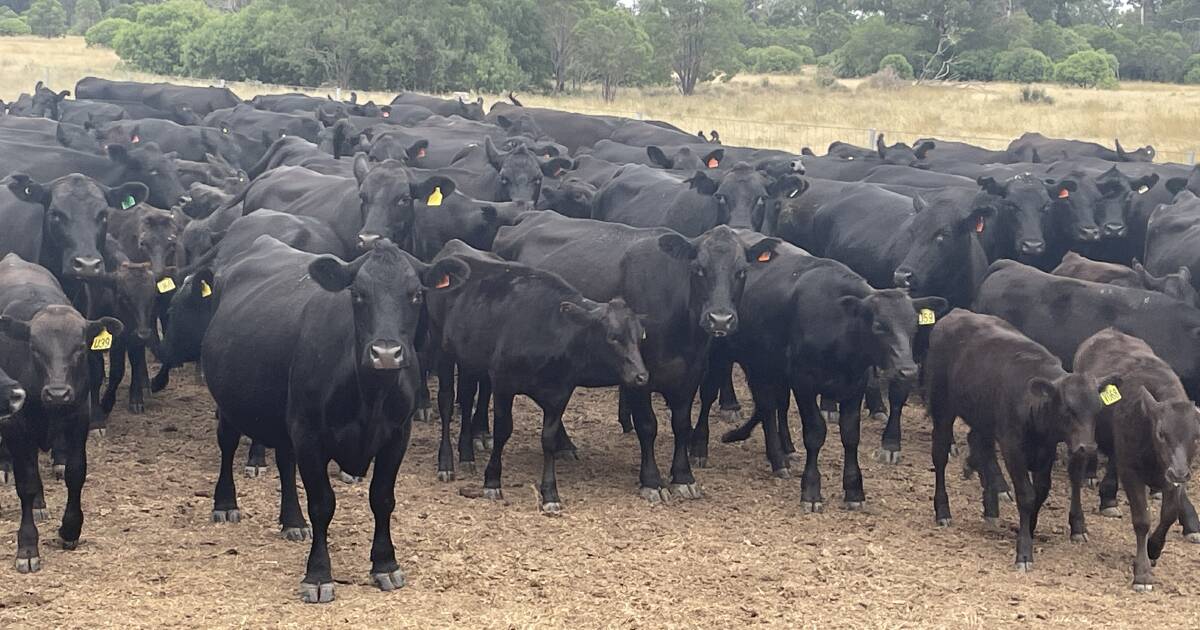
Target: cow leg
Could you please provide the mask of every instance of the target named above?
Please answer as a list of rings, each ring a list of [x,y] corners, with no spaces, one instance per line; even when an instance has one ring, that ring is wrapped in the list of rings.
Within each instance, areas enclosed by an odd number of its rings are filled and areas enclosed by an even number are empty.
[[[550,514],[562,512],[562,502],[558,493],[556,475],[556,462],[563,439],[562,434],[565,430],[562,421],[562,416],[570,397],[570,392],[565,396],[557,396],[545,401],[537,401],[543,412],[543,424],[541,438],[543,453],[543,473],[540,487],[541,511]]]
[[[91,412],[90,429],[98,436],[102,436],[106,433],[107,415],[100,403],[100,393],[105,381],[105,361],[104,354],[100,352],[89,351],[87,359],[89,372],[89,399]]]
[[[874,368],[870,368],[868,374],[868,381],[864,396],[864,405],[873,420],[884,421],[888,412],[884,405],[882,390],[886,383],[881,383],[878,377],[878,371]]]
[[[778,421],[778,409],[782,406],[780,401],[786,397],[789,391],[786,384],[773,379],[765,379],[757,374],[747,374],[755,408],[752,416],[761,422],[764,438],[767,458],[771,466],[773,475],[778,478],[790,478],[790,470],[780,440]]]
[[[370,573],[373,580],[382,591],[392,591],[405,585],[405,577],[397,562],[390,529],[391,516],[395,508],[395,487],[397,474],[407,449],[411,430],[411,423],[405,422],[392,442],[386,445],[376,454],[369,492],[369,500],[374,519],[374,532],[370,558],[372,565]]]
[[[953,439],[953,428],[954,416],[941,409],[934,409],[931,404],[930,413],[933,426],[931,438],[932,442],[931,452],[935,475],[935,486],[934,501],[935,521],[938,526],[950,526],[952,517],[946,489],[945,472],[949,457],[951,443]]]
[[[212,514],[212,522],[228,522],[235,523],[240,522],[240,512],[238,508],[235,484],[232,471],[233,461],[241,436],[239,432],[224,418],[222,413],[218,411],[217,441],[221,452],[221,459],[219,476],[214,491],[214,506]]]
[[[170,372],[171,368],[165,365],[161,365],[156,373],[150,382],[150,389],[153,394],[164,390],[169,383],[170,379]]]
[[[483,450],[481,442],[476,450],[473,437],[473,411],[478,384],[477,380],[459,370],[456,384],[454,366],[452,362],[447,366],[438,366],[439,390],[439,413],[442,417],[443,427],[448,441],[450,416],[443,405],[448,399],[452,404],[456,398],[459,407],[460,427],[458,446],[460,466],[464,473],[474,472],[475,452]],[[439,453],[439,474],[443,468]],[[450,390],[455,392],[455,396],[450,396]]]
[[[789,418],[790,404],[793,392],[789,389],[782,392],[780,403],[777,413],[777,430],[779,435],[780,447],[784,456],[790,467],[790,462],[791,458],[796,452],[790,428]]]
[[[42,483],[37,463],[37,447],[23,439],[15,443],[10,436],[5,436],[5,443],[10,451],[17,493],[21,506],[21,515],[19,528],[17,534],[17,550],[15,566],[19,573],[30,573],[39,571],[41,567],[39,552],[39,536],[34,517],[35,500],[42,495]]]
[[[247,477],[257,477],[265,472],[267,467],[266,460],[266,447],[262,443],[252,439],[248,454],[244,472]]]
[[[1183,492],[1183,487],[1172,487],[1168,486],[1162,490],[1163,496],[1159,523],[1149,537],[1147,550],[1149,559],[1152,565],[1156,565],[1165,545],[1167,534],[1179,518],[1182,506]]]
[[[451,427],[455,397],[454,365],[451,361],[443,359],[437,365],[438,390],[437,401],[440,420],[440,436],[437,460],[437,477],[439,481],[448,482],[455,478],[453,455],[451,444]],[[459,457],[466,473],[465,462],[474,462],[474,454],[469,439],[463,439],[471,433],[466,426],[470,417],[465,407],[461,416],[459,440]],[[458,384],[460,388],[467,379],[460,375]],[[462,392],[459,393],[461,403]],[[462,404],[469,406],[469,402]]]
[[[86,442],[88,435],[88,417],[81,414],[78,418],[68,419],[63,428],[66,440],[66,458],[64,476],[67,493],[67,498],[59,533],[64,549],[73,549],[77,547],[84,519],[81,503],[82,489],[86,480],[87,469]]]
[[[735,422],[739,421],[742,407],[737,397],[736,391],[733,384],[733,366],[731,361],[721,376],[719,395],[719,405],[721,410],[728,421]]]
[[[1020,529],[1018,535],[1015,568],[1023,572],[1031,570],[1033,565],[1032,533],[1035,519],[1034,514],[1037,503],[1037,492],[1030,478],[1030,473],[1026,465],[1026,459],[1019,443],[1011,448],[1005,448],[1004,459],[1015,491],[1020,523]]]
[[[820,396],[820,410],[826,421],[832,420],[838,412],[836,401],[831,398],[824,396]]]
[[[471,423],[473,440],[477,451],[490,451],[494,446],[494,437],[489,431],[488,417],[489,413],[489,405],[492,400],[492,384],[489,376],[484,375],[478,379],[478,394]]]
[[[101,408],[106,418],[110,414],[115,405],[116,393],[124,378],[126,369],[125,358],[125,344],[119,335],[114,339],[108,355],[109,367],[109,374],[104,393],[101,399]]]
[[[512,410],[514,394],[496,387],[494,394],[494,446],[488,464],[485,470],[484,491],[484,496],[490,499],[503,499],[501,490],[502,456],[503,448],[511,436],[513,428]]]
[[[710,413],[714,402],[718,399],[724,377],[722,373],[723,365],[718,365],[715,360],[711,359],[710,365],[701,384],[699,393],[701,404],[695,427],[693,431],[689,451],[693,466],[697,468],[706,468],[708,464],[708,450]]]
[[[825,420],[816,403],[816,394],[810,391],[801,392],[797,391],[795,396],[802,423],[803,439],[806,451],[805,468],[801,479],[802,493],[802,509],[806,512],[821,512],[824,500],[821,491],[821,475],[818,465],[819,453],[825,442],[827,430]]]
[[[888,395],[888,402],[887,423],[882,434],[881,446],[876,459],[883,463],[898,464],[900,460],[901,444],[901,416],[912,387],[911,383],[896,380],[887,383]],[[873,387],[868,387],[867,392],[878,391]]]
[[[1154,581],[1148,547],[1148,536],[1150,528],[1150,515],[1148,509],[1147,488],[1137,475],[1133,472],[1122,475],[1121,483],[1124,487],[1129,506],[1130,516],[1136,539],[1136,550],[1133,565],[1133,590],[1138,591],[1152,591]]]
[[[1187,541],[1193,543],[1200,543],[1200,520],[1195,509],[1186,492],[1186,487],[1180,487],[1180,513],[1179,522],[1183,529],[1183,533]]]
[[[999,494],[996,490],[996,478],[1002,479],[1003,475],[995,458],[995,445],[993,436],[980,429],[970,429],[967,439],[969,450],[968,460],[972,462],[972,466],[978,471],[981,489],[983,513],[984,521],[994,526],[999,524]]]
[[[311,530],[308,526],[301,512],[296,484],[296,461],[290,445],[282,445],[275,449],[275,459],[280,478],[281,492],[279,521],[281,526],[281,534],[284,539],[291,541],[303,541],[311,535]]]
[[[1098,484],[1098,456],[1097,452],[1087,456],[1085,471],[1085,475],[1086,483],[1089,488],[1095,488]]]
[[[146,361],[146,347],[140,343],[135,342],[128,345],[126,349],[130,365],[130,383],[128,407],[131,414],[143,414],[145,409],[144,395],[148,384],[148,369]]]
[[[1119,476],[1116,456],[1114,452],[1107,457],[1105,475],[1100,484],[1099,490],[1100,504],[1100,514],[1106,517],[1115,518],[1121,516],[1117,498],[1119,483]]]
[[[306,572],[301,584],[301,599],[306,603],[326,603],[334,600],[334,587],[327,544],[328,528],[336,507],[336,500],[327,472],[328,460],[319,454],[319,447],[306,444],[296,444],[296,459],[306,493],[309,518],[312,528],[312,541],[306,565]],[[301,418],[291,418],[288,425],[296,426],[306,420]]]
[[[13,461],[8,448],[0,436],[0,485],[10,485],[16,482],[13,473]]]
[[[690,388],[681,395],[676,392],[665,395],[671,414],[671,422],[674,440],[674,445],[671,469],[671,490],[674,495],[687,499],[701,499],[701,491],[694,478],[689,455],[689,448],[691,441],[692,426],[690,413],[696,396],[699,383]]]
[[[640,455],[639,478],[640,495],[653,504],[669,500],[669,493],[663,486],[654,451],[657,434],[658,422],[651,405],[651,394],[649,390],[640,389],[636,390],[621,388],[622,395],[629,405],[639,445]]]
[[[630,402],[624,388],[619,390],[618,405],[618,421],[623,433],[627,434],[635,429],[635,422]]]
[[[839,418],[840,435],[844,451],[843,472],[844,507],[850,510],[858,510],[864,508],[865,500],[862,472],[858,460],[858,449],[860,445],[862,393],[860,392],[856,397],[839,400],[840,413]]]
[[[564,425],[560,421],[560,427],[555,433],[556,446],[555,447],[555,456],[560,459],[569,460],[579,460],[578,449],[571,439]]]
[[[1081,497],[1082,487],[1085,481],[1088,463],[1086,455],[1076,455],[1069,458],[1068,464],[1071,486],[1071,494],[1069,518],[1070,536],[1072,542],[1086,542],[1088,538]]]

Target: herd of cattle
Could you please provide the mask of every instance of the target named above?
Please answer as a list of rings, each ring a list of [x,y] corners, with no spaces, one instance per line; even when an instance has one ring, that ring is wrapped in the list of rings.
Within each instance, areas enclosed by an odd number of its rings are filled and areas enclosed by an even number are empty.
[[[1153,148],[1132,151],[1026,133],[1003,152],[933,139],[868,149],[835,142],[824,156],[729,146],[666,124],[497,103],[401,94],[389,106],[288,94],[241,100],[228,89],[82,79],[70,97],[39,84],[0,116],[0,340],[0,476],[13,478],[22,505],[15,568],[24,573],[40,569],[37,520],[46,516],[37,453],[47,449],[68,490],[59,536],[68,550],[80,539],[88,435],[102,435],[129,360],[129,412],[143,412],[145,391],[168,387],[171,370],[199,361],[217,409],[220,470],[214,493],[213,520],[240,520],[232,463],[242,435],[253,440],[245,471],[257,475],[273,447],[281,481],[280,527],[287,540],[312,540],[301,596],[308,602],[329,602],[335,593],[326,540],[335,500],[326,467],[333,460],[350,482],[373,470],[368,496],[375,519],[370,574],[383,591],[403,585],[389,529],[396,478],[414,420],[433,417],[427,378],[436,375],[441,434],[436,476],[474,471],[477,450],[491,450],[483,475],[485,497],[501,497],[501,454],[512,432],[514,396],[527,395],[543,410],[541,510],[562,510],[554,462],[576,451],[561,420],[575,387],[620,387],[617,421],[640,441],[640,494],[651,502],[702,497],[693,469],[707,466],[711,406],[737,417],[731,367],[741,365],[753,398],[753,414],[722,440],[742,440],[761,425],[772,472],[787,478],[794,448],[787,413],[793,400],[802,421],[801,506],[817,512],[825,501],[818,461],[829,418],[837,417],[844,454],[842,490],[846,508],[862,508],[866,498],[858,457],[861,407],[886,422],[877,458],[899,461],[901,409],[919,380],[934,427],[935,522],[950,524],[945,473],[956,417],[970,426],[963,474],[979,473],[985,518],[997,519],[999,498],[1014,495],[1020,515],[1016,567],[1031,569],[1033,532],[1063,442],[1071,478],[1070,538],[1087,540],[1080,488],[1095,482],[1103,454],[1100,512],[1117,516],[1117,488],[1124,486],[1137,539],[1133,585],[1152,589],[1151,570],[1175,521],[1190,542],[1200,542],[1200,523],[1185,491],[1200,443],[1200,275],[1200,170],[1153,162]],[[654,455],[658,428],[650,394],[664,397],[674,438],[669,480],[665,483]],[[1151,534],[1147,488],[1163,497],[1160,522]],[[307,491],[308,523],[299,506],[296,469]],[[456,408],[461,424],[455,449],[450,428]],[[162,364],[151,379],[146,349]]]

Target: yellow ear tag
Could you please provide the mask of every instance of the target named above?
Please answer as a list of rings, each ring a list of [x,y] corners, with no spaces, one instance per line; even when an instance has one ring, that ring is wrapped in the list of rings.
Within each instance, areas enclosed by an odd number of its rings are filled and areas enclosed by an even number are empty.
[[[440,206],[443,200],[443,195],[439,187],[435,187],[433,191],[430,195],[425,204],[432,207],[436,206]]]
[[[175,281],[170,277],[165,277],[156,284],[159,293],[167,293],[176,289]]]
[[[102,328],[102,330],[92,341],[90,348],[93,351],[103,351],[108,350],[112,347],[113,337],[106,328]]]
[[[200,294],[202,298],[209,298],[212,294],[212,289],[210,285],[205,281],[201,280]]]
[[[936,316],[933,310],[926,308],[918,310],[918,323],[922,326],[934,325],[936,321]]]
[[[1114,404],[1122,399],[1122,397],[1117,387],[1110,384],[1103,389],[1100,393],[1100,399],[1105,406],[1109,406]]]

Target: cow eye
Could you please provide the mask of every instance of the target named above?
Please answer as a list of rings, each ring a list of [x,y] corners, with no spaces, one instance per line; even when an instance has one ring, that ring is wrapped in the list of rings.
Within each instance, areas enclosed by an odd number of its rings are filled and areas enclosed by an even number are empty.
[[[765,202],[765,198],[761,197],[758,197],[756,201],[756,205],[763,205]]]
[[[421,291],[417,291],[412,294],[411,302],[414,304],[422,304],[424,300],[424,293]]]
[[[694,274],[698,277],[704,277],[705,275],[704,269],[700,267],[695,267],[694,270]]]
[[[736,273],[736,277],[739,279],[745,279],[748,273],[744,270],[738,270]]]
[[[154,170],[150,170],[149,173],[151,176],[155,176],[159,175],[159,171],[156,169],[152,169]]]
[[[619,340],[617,336],[615,335],[609,335],[608,338],[608,342],[611,344],[618,344]]]
[[[939,244],[944,242],[946,238],[945,234],[938,232],[940,233],[936,234],[934,239],[936,243],[940,243]]]
[[[717,194],[713,196],[720,205],[725,205],[728,201],[726,196],[722,194]]]
[[[508,177],[501,177],[499,182],[503,185],[507,186],[511,183]]]
[[[877,322],[872,326],[875,333],[882,334],[888,332],[887,326],[881,323]]]

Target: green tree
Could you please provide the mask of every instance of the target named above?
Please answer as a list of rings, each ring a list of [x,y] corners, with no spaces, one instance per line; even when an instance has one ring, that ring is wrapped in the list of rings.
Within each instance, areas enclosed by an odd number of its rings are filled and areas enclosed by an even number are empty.
[[[183,74],[184,70],[182,58],[182,42],[190,34],[218,15],[199,0],[169,0],[161,4],[146,6],[139,10],[136,22],[119,30],[113,41],[113,48],[122,59],[141,70],[163,74]]]
[[[815,19],[810,44],[818,56],[829,54],[844,45],[849,40],[852,23],[851,19],[846,15],[832,11],[826,11],[819,14]]]
[[[1066,58],[1077,52],[1091,49],[1091,47],[1087,40],[1079,33],[1070,29],[1066,29],[1051,21],[1045,21],[1035,26],[1026,36],[1023,44],[1031,48],[1041,51],[1053,60],[1058,61]]]
[[[1108,57],[1105,53],[1090,50],[1075,53],[1055,66],[1054,77],[1055,81],[1062,84],[1080,87],[1113,89],[1118,86],[1116,74]]]
[[[61,3],[56,0],[35,0],[25,15],[25,19],[34,35],[48,38],[65,36],[67,29],[67,20],[66,13]]]
[[[996,56],[993,68],[993,79],[1000,81],[1008,81],[1024,83],[1044,82],[1053,76],[1055,67],[1053,61],[1045,54],[1038,50],[1026,47],[1022,47],[1000,53]]]
[[[698,82],[713,79],[718,72],[729,78],[739,70],[739,45],[737,34],[745,18],[738,0],[649,0],[640,6],[640,14],[646,31],[656,46],[656,53],[660,63],[672,69],[680,92],[685,95],[692,95]]]
[[[26,22],[18,18],[12,17],[7,18],[0,18],[0,36],[20,36],[33,34],[30,28]]]
[[[878,70],[882,71],[886,68],[892,68],[900,79],[914,79],[914,69],[904,55],[894,53],[886,55],[880,62]]]
[[[807,59],[801,54],[780,46],[773,45],[762,48],[750,48],[745,51],[745,62],[748,67],[755,72],[761,73],[790,74],[799,73],[806,62],[811,63],[814,59],[810,48]]]
[[[876,15],[855,24],[846,43],[834,52],[835,70],[840,76],[865,76],[877,71],[883,58],[888,55],[894,53],[915,57],[921,32],[913,27],[888,23],[883,16]]]
[[[578,62],[586,75],[601,83],[603,100],[610,102],[615,99],[617,88],[634,78],[640,73],[640,68],[650,61],[653,51],[649,38],[641,26],[627,10],[618,8],[596,12],[579,22],[575,28],[579,47]]]
[[[102,19],[102,12],[99,0],[78,0],[73,13],[72,22],[72,32],[76,34],[84,34],[90,28]]]
[[[95,46],[112,47],[114,39],[119,31],[133,22],[120,18],[106,18],[95,24],[85,32],[84,37],[86,45],[90,47]]]
[[[564,90],[569,71],[578,51],[578,42],[576,36],[576,24],[596,10],[596,4],[590,0],[540,0],[540,8],[545,28],[544,35],[549,53],[553,76],[553,91],[560,93]]]

